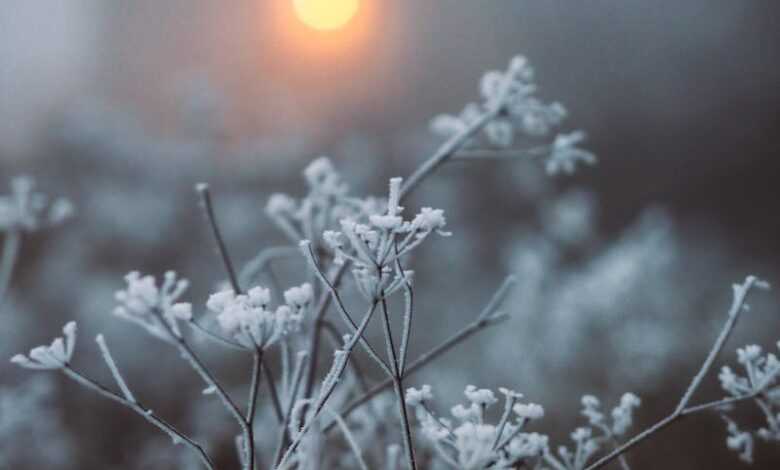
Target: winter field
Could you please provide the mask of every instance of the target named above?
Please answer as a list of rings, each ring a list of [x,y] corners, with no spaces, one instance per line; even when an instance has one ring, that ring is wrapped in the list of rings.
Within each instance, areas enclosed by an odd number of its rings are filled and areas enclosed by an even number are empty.
[[[0,358],[0,469],[380,469],[532,469],[539,470],[780,468],[780,237],[777,124],[780,107],[780,7],[769,1],[516,2],[321,0],[111,2],[76,0],[45,6],[37,2],[6,0],[0,3]]]

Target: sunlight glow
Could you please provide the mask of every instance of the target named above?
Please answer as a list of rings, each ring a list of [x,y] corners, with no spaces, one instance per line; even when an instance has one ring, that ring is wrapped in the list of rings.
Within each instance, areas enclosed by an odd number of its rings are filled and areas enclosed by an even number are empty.
[[[297,17],[304,23],[310,27],[319,30],[330,31],[339,29],[345,26],[356,15],[359,5],[359,0],[293,0],[294,5]]]

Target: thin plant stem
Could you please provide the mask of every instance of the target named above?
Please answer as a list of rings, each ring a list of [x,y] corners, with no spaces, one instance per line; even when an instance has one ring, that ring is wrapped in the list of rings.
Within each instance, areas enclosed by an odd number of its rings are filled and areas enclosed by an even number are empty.
[[[358,326],[348,312],[335,286],[330,282],[322,271],[316,260],[311,247],[311,243],[307,241],[303,241],[300,246],[303,253],[314,271],[330,293],[342,317],[349,327],[354,331],[358,330]],[[361,345],[368,354],[380,367],[388,376],[392,376],[393,374],[389,366],[381,357],[362,335],[357,339]]]
[[[265,375],[273,410],[277,420],[281,424],[283,421],[283,415],[281,403],[277,386],[276,385],[273,374],[266,361],[261,362],[261,366]]]
[[[21,232],[13,230],[5,233],[3,241],[2,256],[0,260],[0,305],[1,307],[5,295],[9,287],[21,244]]]
[[[256,414],[257,400],[263,368],[263,351],[259,348],[255,348],[253,355],[253,362],[251,383],[245,419],[247,427],[247,432],[244,439],[244,454],[246,457],[246,467],[251,470],[255,469],[254,419]]]
[[[153,410],[145,406],[140,402],[136,400],[130,400],[110,390],[105,386],[75,370],[69,365],[65,365],[62,369],[63,373],[71,379],[83,386],[97,393],[106,398],[129,408],[174,439],[174,442],[181,442],[196,453],[206,468],[210,470],[215,470],[215,465],[203,447],[174,426],[155,414]]]
[[[608,463],[617,458],[652,435],[686,416],[696,413],[724,406],[753,397],[755,394],[747,395],[743,397],[730,398],[689,407],[688,404],[699,386],[709,371],[733,330],[741,314],[745,309],[745,302],[749,293],[754,286],[766,287],[766,283],[753,276],[748,276],[743,283],[733,285],[733,300],[728,313],[728,317],[720,333],[698,372],[693,378],[674,411],[666,417],[644,430],[609,453],[588,466],[585,470],[595,470],[604,466]]]
[[[343,337],[334,325],[326,321],[323,324],[323,331],[327,333],[331,338],[331,343],[335,350],[341,347],[343,342]],[[365,373],[363,372],[362,368],[357,360],[353,359],[349,363],[351,367],[359,386],[363,392],[367,391],[369,388]]]
[[[308,360],[308,352],[302,351],[297,354],[297,359],[293,374],[291,386],[283,422],[283,432],[281,433],[279,443],[275,452],[274,461],[274,465],[278,464],[282,457],[285,447],[289,442],[289,434],[288,429],[290,422],[292,410],[295,404],[299,389],[303,379],[306,368],[306,364]]]
[[[314,316],[313,326],[309,335],[308,342],[308,351],[309,363],[305,380],[303,396],[308,399],[311,396],[317,369],[319,356],[319,348],[321,336],[324,325],[324,316],[333,297],[329,292],[324,292],[318,303]],[[346,271],[346,263],[337,267],[335,274],[332,277],[331,283],[334,287],[338,286],[343,275]]]
[[[236,294],[241,294],[241,290],[238,281],[235,270],[225,244],[215,216],[209,186],[205,183],[200,183],[196,185],[196,190],[200,196],[202,205],[206,216],[212,230],[217,245],[218,251],[226,268],[232,288]]]
[[[392,368],[392,379],[399,409],[399,416],[402,428],[404,448],[410,470],[416,470],[417,467],[415,459],[410,425],[404,397],[403,379],[401,375],[399,361],[396,352],[392,334],[387,303],[384,292],[382,292],[381,299],[381,303],[383,318],[383,327],[388,355]]]
[[[290,458],[302,441],[306,434],[318,417],[323,408],[331,396],[339,380],[345,369],[350,356],[366,329],[375,311],[378,302],[372,302],[357,329],[342,351],[344,355],[344,359],[339,368],[333,371],[333,378],[327,385],[326,389],[321,390],[320,394],[315,403],[314,411],[311,417],[296,436],[285,452],[276,468],[284,468],[284,464]]]
[[[508,319],[508,315],[496,311],[508,293],[515,281],[513,276],[508,276],[476,319],[472,322],[435,347],[422,354],[408,366],[405,372],[405,377],[413,373],[439,357],[476,333],[492,325]],[[388,378],[374,386],[361,396],[349,402],[339,414],[345,418],[356,409],[367,403],[377,395],[393,386],[393,380]],[[328,431],[333,428],[334,423],[325,426],[324,431]]]

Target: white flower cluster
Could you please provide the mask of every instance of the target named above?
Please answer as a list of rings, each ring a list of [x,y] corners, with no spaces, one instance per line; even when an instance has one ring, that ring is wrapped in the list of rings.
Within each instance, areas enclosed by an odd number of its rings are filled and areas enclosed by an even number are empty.
[[[633,411],[640,406],[641,401],[634,393],[625,393],[621,398],[619,403],[611,412],[611,423],[601,409],[601,402],[597,397],[590,395],[583,396],[581,400],[582,408],[581,414],[588,419],[589,425],[577,428],[570,436],[575,445],[575,450],[571,451],[565,446],[559,446],[557,456],[551,454],[546,457],[547,462],[557,469],[574,470],[584,469],[596,452],[603,448],[604,444],[608,442],[616,442],[616,438],[625,434],[633,423]],[[599,430],[599,434],[594,433]]]
[[[66,324],[63,328],[63,332],[64,336],[55,338],[49,346],[41,345],[32,349],[27,356],[20,354],[15,355],[11,358],[11,362],[25,368],[36,369],[59,369],[64,367],[70,363],[75,349],[77,327],[75,322],[71,321]]]
[[[339,220],[346,217],[361,218],[371,213],[377,213],[378,202],[371,198],[363,200],[348,196],[348,187],[327,157],[320,157],[311,162],[303,171],[303,175],[309,189],[308,195],[298,202],[287,194],[277,193],[271,195],[265,208],[266,215],[291,239],[296,242],[303,239],[316,240],[316,236],[335,226]]]
[[[403,208],[399,206],[402,178],[391,178],[389,185],[389,193],[386,211],[374,213],[368,217],[368,223],[360,223],[351,217],[340,220],[341,231],[328,230],[323,235],[326,244],[335,254],[335,263],[343,263],[347,260],[354,262],[352,272],[363,295],[367,298],[375,298],[382,290],[387,296],[410,280],[413,273],[409,271],[401,272],[393,263],[416,248],[434,231],[443,237],[451,234],[443,230],[447,223],[442,210],[425,207],[410,221],[405,221],[401,215]],[[391,275],[395,267],[395,276]]]
[[[501,110],[500,115],[485,125],[484,130],[485,136],[492,145],[504,148],[511,146],[516,132],[520,132],[530,136],[542,136],[547,134],[551,128],[558,125],[566,116],[566,109],[559,103],[544,103],[534,96],[537,90],[533,70],[525,57],[517,56],[510,61],[508,68],[504,71],[493,70],[485,73],[480,81],[480,91],[482,99],[480,104],[471,103],[466,106],[459,116],[441,115],[432,120],[431,127],[434,132],[447,137],[464,132],[475,122],[479,120],[484,110]]]
[[[508,68],[504,71],[493,70],[483,74],[480,85],[482,100],[481,104],[469,103],[458,116],[445,114],[435,117],[431,122],[431,128],[434,133],[447,137],[464,134],[486,117],[486,113],[496,113],[484,126],[482,134],[489,145],[503,149],[511,147],[519,134],[532,138],[546,136],[563,121],[567,114],[565,108],[558,102],[544,103],[535,96],[537,87],[534,81],[533,70],[525,57],[517,56],[510,61]],[[576,146],[585,139],[585,134],[579,130],[568,134],[558,134],[549,148],[550,155],[545,166],[550,175],[573,172],[577,163],[593,164],[597,161],[595,155]],[[475,142],[473,138],[467,145],[474,146]]]
[[[764,354],[762,348],[757,345],[749,345],[737,350],[737,360],[745,372],[745,376],[735,373],[729,366],[724,366],[719,374],[719,378],[723,389],[735,398],[752,396],[754,401],[766,419],[766,425],[756,430],[742,431],[733,420],[725,416],[728,431],[727,444],[729,448],[738,452],[741,459],[751,463],[754,445],[754,437],[770,442],[780,442],[780,382],[780,359],[773,353]],[[776,345],[780,350],[780,341]]]
[[[217,320],[224,333],[233,338],[244,347],[265,349],[292,332],[297,331],[306,311],[310,308],[313,298],[313,290],[310,284],[306,283],[300,286],[291,288],[284,292],[285,305],[281,305],[274,309],[270,309],[271,293],[269,289],[258,286],[251,289],[245,294],[236,294],[231,290],[219,292],[211,295],[207,302],[208,309],[217,314]]]
[[[172,336],[181,337],[177,322],[178,320],[189,321],[192,317],[191,303],[176,302],[188,287],[190,283],[185,279],[177,279],[174,271],[165,272],[162,285],[158,287],[154,276],[148,275],[142,275],[134,270],[125,276],[127,287],[115,293],[115,298],[119,304],[113,312],[116,316],[139,325],[155,336],[165,340],[172,340]]]
[[[545,165],[548,174],[553,175],[561,173],[572,174],[575,170],[578,163],[592,165],[596,163],[597,159],[593,153],[578,147],[578,145],[585,140],[586,136],[585,132],[581,131],[575,131],[570,133],[557,135],[553,142],[550,155]]]
[[[424,385],[419,389],[409,388],[406,393],[406,405],[414,407],[424,435],[433,441],[438,456],[453,467],[469,470],[474,469],[495,469],[514,468],[524,463],[541,463],[548,452],[548,438],[542,434],[522,432],[526,422],[544,417],[544,411],[541,405],[517,403],[523,396],[516,392],[502,388],[498,390],[505,395],[505,411],[498,425],[485,423],[485,415],[488,408],[499,401],[491,390],[478,388],[472,385],[467,386],[464,393],[468,401],[467,405],[459,404],[450,409],[454,420],[437,417],[431,407],[434,398],[430,385]]]
[[[11,195],[0,196],[0,231],[21,231],[32,232],[44,227],[54,226],[70,218],[74,212],[74,206],[66,199],[60,198],[50,202],[46,195],[35,191],[35,181],[31,178],[23,176],[14,178],[11,182]]]

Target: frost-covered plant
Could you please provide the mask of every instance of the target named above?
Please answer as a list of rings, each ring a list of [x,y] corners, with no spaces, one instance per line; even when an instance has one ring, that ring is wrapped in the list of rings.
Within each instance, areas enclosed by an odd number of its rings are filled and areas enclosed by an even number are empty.
[[[448,139],[407,178],[391,178],[387,198],[349,196],[347,184],[327,158],[316,159],[303,172],[309,193],[300,200],[279,193],[270,197],[265,212],[290,240],[290,245],[266,248],[237,274],[220,229],[208,184],[196,186],[230,284],[205,301],[207,312],[196,319],[191,304],[180,301],[189,284],[170,271],[159,285],[154,277],[133,272],[125,277],[126,286],[117,292],[115,315],[137,325],[175,350],[202,381],[209,400],[215,397],[239,426],[234,441],[241,468],[307,469],[318,464],[328,452],[327,461],[369,468],[358,434],[350,430],[350,415],[391,388],[395,393],[375,419],[388,429],[372,434],[390,440],[378,446],[388,469],[420,467],[409,412],[413,408],[423,434],[435,448],[436,463],[464,469],[552,468],[556,470],[597,469],[622,456],[631,448],[683,416],[706,410],[717,410],[750,397],[767,408],[768,425],[755,433],[766,440],[777,439],[777,394],[774,390],[778,360],[750,347],[739,354],[749,377],[727,377],[731,397],[702,405],[689,405],[743,311],[749,289],[766,285],[752,276],[734,287],[734,300],[722,333],[672,414],[635,436],[624,440],[640,401],[634,394],[625,394],[607,416],[596,397],[584,396],[582,413],[589,423],[570,434],[575,446],[551,451],[546,436],[526,429],[546,414],[541,405],[525,402],[518,392],[501,388],[505,407],[497,423],[489,422],[487,411],[500,400],[491,390],[469,386],[463,391],[468,403],[451,408],[451,418],[438,417],[433,405],[434,397],[431,387],[405,389],[406,378],[472,335],[509,317],[501,308],[515,280],[509,276],[474,321],[437,346],[410,361],[408,357],[414,322],[416,288],[412,271],[405,268],[411,254],[427,240],[449,235],[443,210],[422,206],[414,217],[404,218],[405,198],[445,162],[460,158],[508,156],[546,157],[545,169],[551,174],[572,172],[579,163],[594,163],[596,157],[578,147],[585,135],[580,131],[557,134],[550,143],[528,148],[511,148],[519,135],[534,140],[548,135],[566,115],[559,103],[546,104],[536,97],[532,71],[525,58],[516,57],[503,72],[488,72],[481,82],[481,103],[469,105],[461,115],[434,118],[433,127]],[[74,367],[76,327],[72,322],[63,327],[64,336],[11,359],[20,367],[58,371],[81,385],[132,410],[192,452],[208,470],[217,468],[209,449],[140,402],[122,374],[102,333],[95,341],[119,391],[115,392]],[[246,410],[242,410],[191,344],[191,334],[202,335],[216,343],[252,354]],[[311,281],[283,291],[274,283],[268,289],[252,282],[259,272],[275,281],[270,260],[302,254],[308,268],[299,275]],[[278,435],[272,458],[261,461],[256,435],[261,376],[266,378],[270,406]],[[358,346],[372,359],[385,378],[370,386],[353,355]],[[752,449],[752,435],[740,430],[730,420],[728,445],[746,454]],[[353,304],[343,298],[348,271],[361,298],[362,317],[354,315]],[[372,345],[366,332],[375,316],[379,316],[384,337],[384,355]],[[348,452],[329,444],[329,431],[337,427],[342,431]],[[279,382],[268,358],[271,353],[280,356],[281,372]],[[341,318],[343,331],[326,317],[332,304]],[[329,337],[334,346],[325,357],[322,342]],[[332,358],[324,374],[319,373],[323,357]],[[217,332],[203,325],[211,316],[218,326]],[[403,295],[402,308],[389,300]]]
[[[71,217],[75,211],[71,202],[64,198],[58,198],[52,201],[45,194],[35,190],[35,182],[32,178],[25,176],[20,176],[12,179],[10,184],[11,188],[11,194],[0,196],[0,232],[3,237],[3,245],[0,254],[0,300],[1,302],[9,284],[20,247],[22,234],[33,232],[58,225]]]

